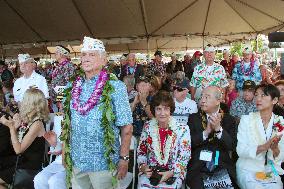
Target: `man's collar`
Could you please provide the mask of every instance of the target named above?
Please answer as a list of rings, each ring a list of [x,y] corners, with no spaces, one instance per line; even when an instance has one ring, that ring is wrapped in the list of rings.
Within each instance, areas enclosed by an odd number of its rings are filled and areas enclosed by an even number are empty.
[[[29,77],[26,77],[24,74],[24,78],[27,79],[34,77],[36,73],[34,69],[32,73]]]

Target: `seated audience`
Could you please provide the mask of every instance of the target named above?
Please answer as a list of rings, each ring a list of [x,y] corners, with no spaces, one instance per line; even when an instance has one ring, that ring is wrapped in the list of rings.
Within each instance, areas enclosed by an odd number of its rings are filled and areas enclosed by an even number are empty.
[[[274,107],[273,113],[277,115],[284,116],[284,80],[280,80],[276,82],[275,85],[277,87],[280,92],[280,96],[278,102]]]
[[[190,115],[188,123],[190,130],[192,149],[191,158],[188,164],[187,177],[186,182],[187,186],[193,189],[201,189],[208,185],[208,182],[212,182],[216,184],[226,184],[226,188],[236,187],[236,181],[235,164],[233,160],[230,156],[231,152],[235,151],[237,141],[236,138],[237,129],[235,120],[231,115],[224,113],[220,110],[220,103],[222,99],[222,93],[221,89],[215,86],[209,86],[203,90],[200,101],[200,112]],[[217,175],[222,175],[222,177],[218,177]]]
[[[136,84],[136,88],[138,92],[138,93],[135,97],[133,103],[131,103],[131,107],[133,119],[133,135],[139,138],[141,134],[144,125],[149,119],[153,117],[153,116],[150,110],[150,102],[151,102],[149,97],[150,85],[149,80],[146,76],[141,76],[138,80]]]
[[[186,78],[181,81],[175,84],[173,88],[174,92],[175,110],[173,114],[173,116],[177,121],[179,123],[183,125],[187,125],[189,115],[198,111],[196,102],[187,97],[187,95],[189,91],[189,80]]]
[[[251,112],[255,112],[256,110],[256,106],[254,100],[254,92],[256,85],[253,81],[248,80],[244,82],[242,90],[243,90],[243,95],[238,97],[237,99],[233,101],[231,106],[230,109],[230,113],[231,115],[236,117],[239,118],[243,115],[247,115]]]
[[[230,108],[232,103],[232,101],[234,101],[238,96],[238,92],[235,86],[235,80],[231,79],[228,79],[229,85],[228,89],[227,89],[225,101],[228,106],[228,108]]]
[[[35,176],[34,181],[34,188],[37,189],[66,189],[66,174],[65,169],[62,163],[62,143],[59,138],[61,133],[61,121],[63,117],[64,116],[55,116],[54,122],[54,126],[53,131],[46,132],[44,136],[51,146],[50,149],[49,154],[56,155],[56,156],[55,160]]]
[[[154,116],[155,117],[146,123],[143,129],[138,148],[138,158],[137,162],[141,173],[139,177],[138,189],[150,188],[154,187],[159,188],[180,189],[185,178],[186,170],[186,166],[190,158],[190,132],[188,126],[177,123],[175,119],[171,116],[175,108],[174,101],[169,92],[163,91],[159,91],[153,98],[151,105],[151,111]]]
[[[21,154],[21,156],[18,156],[18,164],[17,164],[0,171],[0,183],[3,189],[5,183],[11,184],[13,180],[13,176],[15,171],[15,166],[17,170],[19,169],[31,171],[35,174],[40,170],[41,170],[44,156],[45,148],[45,141],[44,137],[45,129],[45,123],[48,119],[49,113],[47,102],[43,93],[43,92],[38,89],[33,88],[26,90],[22,101],[20,105],[20,117],[18,114],[14,115],[13,119],[9,118],[8,120],[5,116],[1,116],[0,123],[5,125],[9,128],[11,136],[11,142],[13,147],[16,154]],[[32,180],[24,179],[24,186],[28,188],[33,185]],[[16,170],[16,177],[15,182],[17,182],[17,177],[21,178],[26,175],[18,175]]]
[[[130,75],[128,75],[123,78],[123,82],[124,82],[127,88],[128,97],[129,101],[129,103],[132,103],[137,95],[137,91],[134,89],[135,85],[135,80],[134,76]]]
[[[283,175],[284,171],[281,167],[281,163],[284,159],[284,141],[282,135],[283,135],[284,123],[283,117],[275,115],[272,111],[274,106],[278,101],[280,94],[279,90],[272,84],[257,86],[255,94],[255,98],[258,112],[251,113],[242,117],[239,125],[237,137],[238,141],[237,146],[237,151],[239,158],[236,165],[237,169],[237,178],[239,186],[243,189],[251,189],[255,188],[260,189],[282,189],[283,185],[279,176],[279,175]]]

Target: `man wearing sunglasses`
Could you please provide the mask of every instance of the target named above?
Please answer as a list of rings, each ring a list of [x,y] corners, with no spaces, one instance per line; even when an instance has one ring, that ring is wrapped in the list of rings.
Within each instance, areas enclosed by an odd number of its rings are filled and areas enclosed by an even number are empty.
[[[189,81],[188,79],[184,79],[180,82],[176,83],[174,87],[173,88],[174,92],[175,110],[173,114],[173,117],[179,122],[186,125],[187,124],[189,115],[198,111],[196,102],[187,97],[188,91],[189,93],[188,87],[189,89]]]

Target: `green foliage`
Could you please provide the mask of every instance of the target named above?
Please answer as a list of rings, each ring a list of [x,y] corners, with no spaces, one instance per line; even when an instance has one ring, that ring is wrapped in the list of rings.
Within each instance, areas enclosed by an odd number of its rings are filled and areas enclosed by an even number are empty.
[[[67,188],[71,187],[72,169],[72,165],[71,154],[70,145],[71,125],[71,112],[70,108],[71,98],[72,97],[71,93],[72,89],[72,85],[64,90],[64,99],[65,97],[64,104],[64,111],[65,113],[62,128],[62,133],[60,137],[60,139],[63,143],[64,147],[64,160],[66,167],[66,180]],[[83,72],[82,70],[78,70],[70,80],[71,83],[73,84],[77,76],[83,76]]]
[[[230,53],[233,54],[237,53],[238,54],[241,56],[242,56],[242,52],[244,47],[245,46],[243,42],[239,41],[240,42],[234,42],[231,44]]]
[[[255,51],[259,52],[263,52],[263,50],[264,44],[262,39],[260,38],[256,39],[258,40],[252,40],[251,42],[252,50]],[[257,47],[258,45],[258,49]]]

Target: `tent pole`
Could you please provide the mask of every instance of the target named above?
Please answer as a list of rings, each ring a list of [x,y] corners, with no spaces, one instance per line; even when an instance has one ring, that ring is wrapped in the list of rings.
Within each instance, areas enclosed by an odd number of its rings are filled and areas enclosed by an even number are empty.
[[[258,52],[258,33],[256,36],[256,52]]]
[[[202,36],[202,41],[203,45],[202,43],[203,51],[205,48],[205,39],[203,34]]]
[[[147,35],[147,54],[148,64],[150,62],[150,58],[149,45],[149,37]]]

